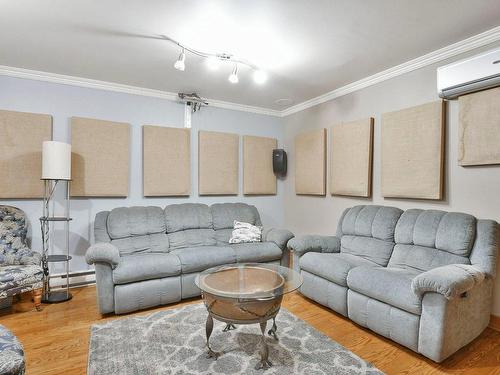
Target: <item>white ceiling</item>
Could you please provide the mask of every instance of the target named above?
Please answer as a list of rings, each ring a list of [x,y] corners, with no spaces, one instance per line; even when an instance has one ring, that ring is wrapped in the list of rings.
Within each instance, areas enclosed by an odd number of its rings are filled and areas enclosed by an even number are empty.
[[[198,92],[202,97],[271,109],[282,110],[362,78],[498,26],[500,18],[500,8],[498,0],[286,0],[197,0],[147,0],[0,0],[0,65],[43,71],[172,92]],[[269,76],[267,83],[259,86],[254,83],[247,68],[240,68],[240,83],[234,86],[226,80],[233,66],[223,63],[217,71],[210,71],[200,58],[187,55],[185,72],[176,71],[173,67],[180,48],[157,38],[161,34],[166,34],[194,48],[206,51],[231,53],[250,61],[267,71]],[[292,99],[284,106],[275,103],[277,99]]]

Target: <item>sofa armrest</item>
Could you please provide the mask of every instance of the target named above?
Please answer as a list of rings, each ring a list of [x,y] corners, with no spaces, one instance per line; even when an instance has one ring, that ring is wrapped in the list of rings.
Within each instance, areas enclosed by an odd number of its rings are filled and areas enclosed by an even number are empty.
[[[289,241],[288,246],[291,250],[299,256],[301,256],[310,251],[314,252],[331,253],[340,252],[340,238],[334,236],[306,235],[305,236],[295,237]]]
[[[262,237],[263,241],[268,242],[272,242],[274,243],[283,250],[286,248],[288,241],[294,237],[293,233],[285,229],[272,228],[263,231],[263,235]]]
[[[427,292],[433,292],[441,294],[448,299],[452,299],[460,296],[482,282],[485,278],[485,274],[481,270],[474,266],[461,264],[453,264],[435,268],[420,274],[414,278],[411,284],[413,292],[418,295],[422,295]]]
[[[120,261],[120,257],[119,250],[113,245],[109,243],[97,243],[91,246],[90,246],[86,253],[85,257],[87,264],[102,263],[106,263],[110,265],[114,269],[118,265]]]

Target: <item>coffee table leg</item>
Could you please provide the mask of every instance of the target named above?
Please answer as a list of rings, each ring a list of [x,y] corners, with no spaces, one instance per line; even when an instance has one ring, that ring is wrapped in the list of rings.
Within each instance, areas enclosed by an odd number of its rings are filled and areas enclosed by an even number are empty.
[[[220,355],[222,353],[215,352],[211,349],[209,343],[209,339],[212,333],[213,329],[213,325],[214,325],[212,316],[209,313],[207,318],[206,325],[206,344],[208,349],[208,353],[207,358],[213,358],[217,359]]]
[[[269,352],[267,344],[265,340],[266,337],[265,334],[267,323],[267,321],[265,322],[260,323],[261,335],[261,349],[260,353],[261,355],[261,359],[254,368],[258,370],[261,369],[267,369],[272,366],[272,363],[268,360]]]
[[[236,326],[235,325],[231,323],[227,323],[224,329],[223,328],[223,332],[225,332],[236,329]]]
[[[275,340],[279,340],[277,334],[276,335],[277,327],[276,322],[274,317],[273,319],[273,323],[272,327],[268,332],[268,334],[274,338]]]

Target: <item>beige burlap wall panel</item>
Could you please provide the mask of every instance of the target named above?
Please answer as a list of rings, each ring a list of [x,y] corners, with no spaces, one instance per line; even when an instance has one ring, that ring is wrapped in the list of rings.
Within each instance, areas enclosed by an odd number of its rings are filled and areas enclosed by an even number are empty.
[[[500,164],[500,87],[459,97],[459,148],[458,152],[459,164],[463,166],[477,165]]]
[[[143,125],[143,192],[145,197],[154,196],[189,196],[191,187],[190,148],[190,129]]]
[[[198,138],[198,190],[200,195],[238,195],[239,138],[237,134],[207,131],[199,131]]]
[[[442,199],[443,195],[444,175],[443,177],[444,160],[445,104],[442,100],[384,114],[382,114],[382,168],[382,196],[387,197],[427,199]]]
[[[77,197],[127,197],[129,189],[129,166],[130,124],[93,119],[74,117],[71,120],[72,166],[72,174],[71,195]]]
[[[40,179],[42,171],[42,142],[52,140],[52,115],[29,113],[0,110],[0,198],[43,198],[43,183]]]
[[[371,197],[372,175],[373,128],[373,118],[369,118],[362,120],[340,124],[333,126],[331,130],[330,165],[330,193],[333,195],[341,195],[365,197]]]
[[[297,135],[295,139],[295,188],[296,194],[311,195],[326,195],[326,129],[322,128]]]
[[[277,193],[277,179],[273,172],[272,154],[273,150],[277,148],[277,140],[273,138],[254,136],[243,136],[243,193],[249,195],[272,195]]]

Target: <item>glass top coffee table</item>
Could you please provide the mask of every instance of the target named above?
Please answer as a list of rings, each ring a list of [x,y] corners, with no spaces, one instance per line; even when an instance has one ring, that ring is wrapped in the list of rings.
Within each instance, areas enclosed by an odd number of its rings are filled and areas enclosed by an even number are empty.
[[[206,324],[206,336],[208,352],[208,356],[216,359],[222,354],[213,351],[210,347],[209,339],[213,329],[213,319],[226,323],[225,331],[236,329],[235,324],[260,324],[261,334],[261,359],[256,368],[267,368],[272,365],[268,358],[268,349],[265,339],[265,333],[268,320],[273,319],[272,327],[267,333],[277,339],[277,328],[275,318],[279,311],[284,294],[294,291],[302,285],[302,276],[297,272],[289,268],[272,264],[246,263],[239,263],[220,266],[208,269],[197,276],[195,283],[201,289],[204,302],[208,312]]]

